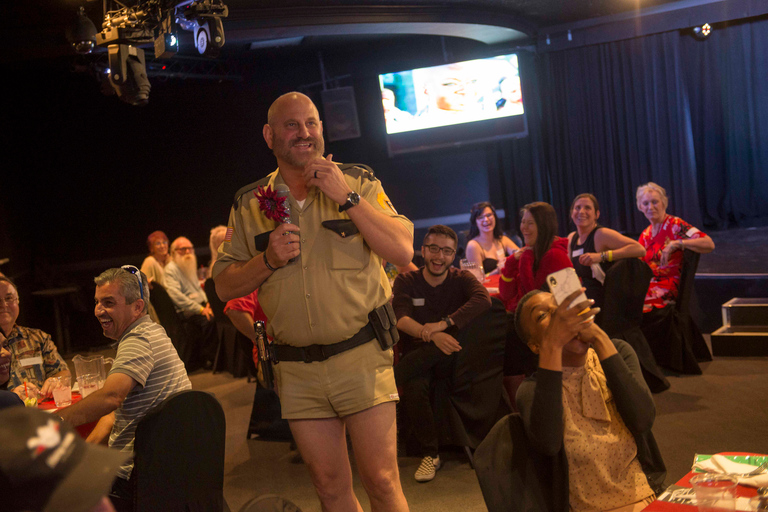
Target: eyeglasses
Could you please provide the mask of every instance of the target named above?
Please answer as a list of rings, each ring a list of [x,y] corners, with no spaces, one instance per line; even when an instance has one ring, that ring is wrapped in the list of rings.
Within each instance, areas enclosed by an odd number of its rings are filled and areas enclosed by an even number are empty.
[[[168,245],[168,241],[166,240],[160,240],[154,242],[154,246],[159,246]]]
[[[493,213],[489,213],[487,214],[478,216],[477,219],[482,220],[489,220],[494,217]]]
[[[9,294],[4,297],[0,297],[0,304],[4,304],[8,306],[10,306],[19,303],[19,299],[17,295]]]
[[[190,253],[194,251],[194,248],[190,246],[191,247],[179,247],[175,248],[175,251],[181,254],[185,254]]]
[[[132,265],[122,265],[121,268],[135,275],[138,279],[140,291],[140,297],[142,300],[144,299],[143,294],[143,287],[141,278],[141,274],[140,270],[136,267]]]
[[[451,257],[457,252],[453,248],[447,247],[441,247],[435,244],[428,245],[424,245],[429,251],[431,253],[436,254],[442,251],[443,255],[447,257]]]

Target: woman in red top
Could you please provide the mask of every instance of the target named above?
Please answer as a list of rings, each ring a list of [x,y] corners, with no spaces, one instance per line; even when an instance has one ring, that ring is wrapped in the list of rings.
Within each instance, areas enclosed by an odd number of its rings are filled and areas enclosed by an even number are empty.
[[[668,199],[664,188],[652,182],[638,187],[636,195],[637,207],[649,221],[650,225],[640,234],[639,241],[647,251],[643,259],[654,272],[645,300],[643,312],[648,314],[655,308],[663,308],[676,301],[678,293],[684,249],[688,249],[701,254],[712,252],[716,246],[710,237],[678,217],[667,214]]]
[[[561,269],[573,266],[567,254],[567,239],[556,236],[558,225],[555,210],[549,203],[535,202],[524,206],[521,211],[522,217],[520,228],[525,244],[523,248],[508,257],[502,270],[499,285],[500,296],[504,303],[507,311],[515,311],[518,302],[527,293],[544,285],[546,276]]]

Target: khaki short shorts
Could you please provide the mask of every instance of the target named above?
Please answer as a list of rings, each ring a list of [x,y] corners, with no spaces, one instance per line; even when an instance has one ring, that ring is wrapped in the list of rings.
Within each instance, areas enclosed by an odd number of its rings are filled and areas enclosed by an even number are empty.
[[[283,419],[316,419],[347,416],[385,402],[395,401],[399,399],[394,377],[392,349],[383,351],[376,339],[320,362],[305,363],[301,362],[281,362],[274,366],[275,376],[280,398]]]

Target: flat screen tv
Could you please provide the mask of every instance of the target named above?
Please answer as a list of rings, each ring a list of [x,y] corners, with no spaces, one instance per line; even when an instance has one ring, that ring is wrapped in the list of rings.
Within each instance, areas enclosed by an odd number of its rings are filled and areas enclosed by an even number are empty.
[[[510,54],[379,75],[388,147],[390,155],[510,138],[527,136],[527,127],[517,55]]]

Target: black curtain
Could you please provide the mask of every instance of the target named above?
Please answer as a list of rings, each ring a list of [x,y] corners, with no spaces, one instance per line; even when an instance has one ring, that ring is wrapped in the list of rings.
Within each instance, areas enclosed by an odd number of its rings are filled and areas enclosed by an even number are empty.
[[[724,27],[716,26],[708,39],[701,42],[689,36],[682,37],[681,56],[686,73],[685,80],[691,106],[691,121],[694,137],[700,201],[705,224],[723,227],[730,225],[745,226],[768,223],[768,69],[768,16],[763,18]]]
[[[524,140],[501,143],[489,150],[489,170],[498,169],[503,175],[504,206],[512,215],[521,205],[534,200],[550,201],[558,212],[562,235],[572,229],[567,212],[574,195],[592,191],[600,200],[602,224],[635,235],[647,226],[647,221],[636,209],[635,193],[638,185],[652,180],[666,188],[670,200],[668,211],[701,228],[768,224],[768,72],[768,18],[764,17],[728,26],[717,26],[708,40],[698,42],[685,30],[543,54],[521,62],[524,95],[528,112],[530,136]]]
[[[666,188],[670,200],[669,211],[696,225],[701,224],[689,110],[680,57],[680,37],[678,33],[664,33],[650,36],[543,55],[541,64],[545,124],[546,169],[552,192],[552,203],[560,215],[561,222],[567,222],[568,209],[573,196],[583,192],[592,192],[600,199],[601,221],[614,229],[638,233],[647,226],[647,221],[635,208],[635,192],[638,185],[652,180]]]

